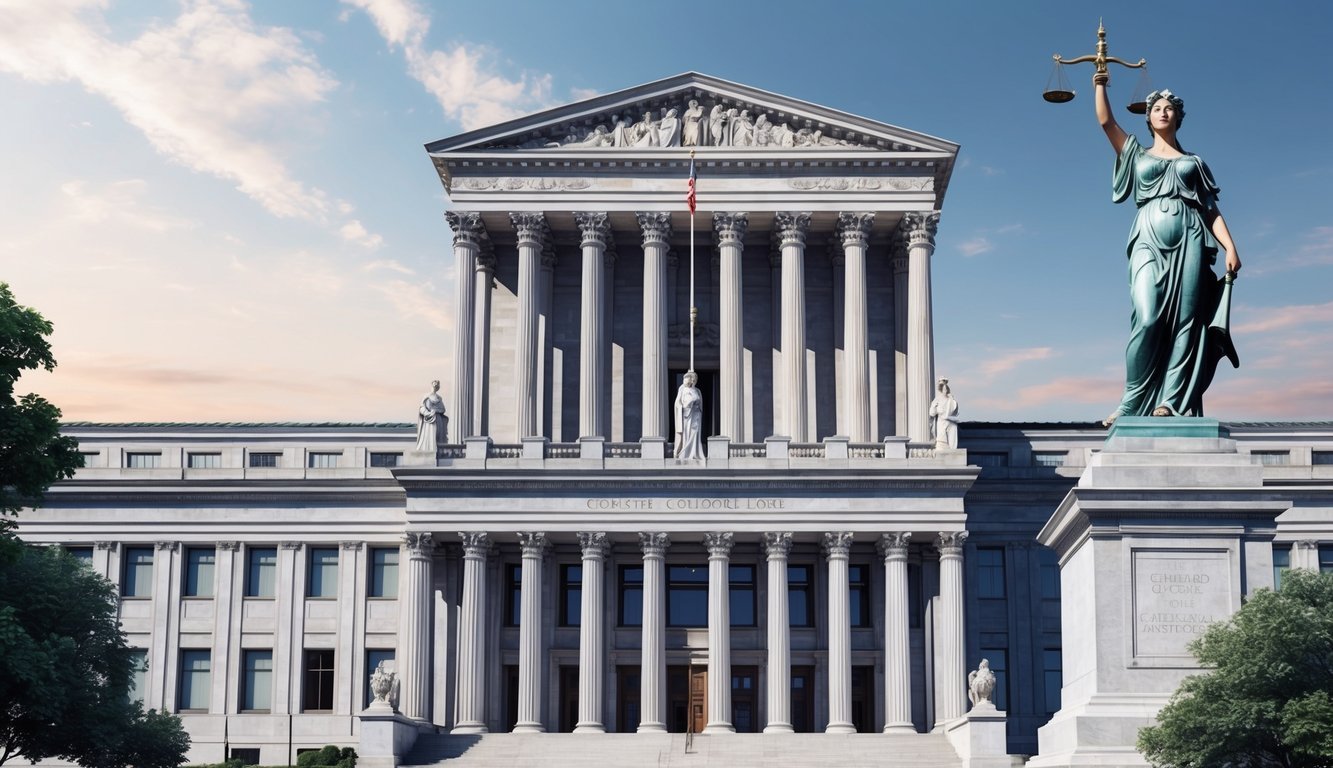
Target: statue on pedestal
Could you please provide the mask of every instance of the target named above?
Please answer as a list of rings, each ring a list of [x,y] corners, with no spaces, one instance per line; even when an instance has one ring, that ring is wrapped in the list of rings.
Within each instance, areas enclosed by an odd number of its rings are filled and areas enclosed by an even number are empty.
[[[424,397],[420,406],[417,421],[417,439],[416,450],[433,452],[447,442],[448,422],[444,401],[439,393],[440,383],[437,379],[431,382],[432,391]]]
[[[705,456],[702,447],[702,398],[697,386],[697,374],[692,370],[685,374],[683,381],[678,390],[674,405],[675,413],[676,435],[674,454],[675,459],[703,460]]]
[[[996,678],[991,670],[987,659],[982,659],[977,670],[970,672],[968,676],[968,694],[969,700],[974,708],[980,707],[984,705],[994,708],[994,704],[992,698],[996,683]]]
[[[941,377],[937,383],[937,395],[930,405],[929,414],[931,421],[931,432],[935,439],[935,448],[940,449],[957,449],[958,445],[957,425],[958,421],[958,404],[952,395],[947,378]]]
[[[385,661],[380,661],[370,678],[370,686],[373,696],[371,707],[379,708],[388,707],[394,711],[398,709],[398,698],[399,682],[395,673],[387,670]]]

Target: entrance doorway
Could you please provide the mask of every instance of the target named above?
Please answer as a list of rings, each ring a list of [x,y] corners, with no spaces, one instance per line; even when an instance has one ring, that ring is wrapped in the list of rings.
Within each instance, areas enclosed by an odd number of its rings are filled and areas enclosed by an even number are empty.
[[[720,378],[717,370],[695,369],[698,378],[697,387],[700,391],[702,402],[701,438],[706,442],[707,437],[719,435],[720,425]],[[670,372],[670,387],[669,392],[670,408],[670,431],[669,439],[673,440],[677,428],[674,405],[676,394],[683,381],[687,368],[673,368]],[[741,441],[743,436],[728,436],[734,441]]]
[[[754,733],[760,730],[758,722],[757,666],[732,666],[732,710],[731,721],[737,733]]]
[[[798,733],[808,733],[813,731],[814,725],[814,667],[805,665],[791,667],[791,715],[793,730]]]
[[[692,732],[697,733],[702,732],[707,723],[707,687],[708,671],[705,665],[672,665],[667,667],[668,713],[667,731],[677,733]]]
[[[559,731],[564,732],[572,732],[578,723],[579,715],[579,666],[560,666],[559,671]]]

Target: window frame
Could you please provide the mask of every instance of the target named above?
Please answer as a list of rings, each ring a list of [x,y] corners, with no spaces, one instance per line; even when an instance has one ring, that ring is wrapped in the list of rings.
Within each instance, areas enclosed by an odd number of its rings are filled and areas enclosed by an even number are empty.
[[[278,555],[278,547],[262,546],[247,546],[245,554],[245,566],[246,570],[243,587],[243,597],[250,599],[276,599],[276,590]],[[264,594],[262,588],[262,579],[256,584],[256,566],[270,569],[272,575],[269,594]],[[271,564],[256,563],[255,558],[261,553],[271,553],[272,557]]]
[[[153,595],[153,576],[155,565],[155,557],[154,548],[150,546],[128,546],[123,551],[121,567],[121,574],[120,597],[124,599],[150,599]],[[142,591],[140,587],[139,571],[135,570],[135,577],[131,580],[131,568],[146,568],[146,576],[143,580]],[[137,553],[147,553],[146,564],[142,561],[136,562],[133,556]]]
[[[242,662],[240,680],[240,689],[238,693],[238,710],[242,713],[271,713],[272,705],[274,674],[274,662],[272,649],[248,649],[242,649]],[[251,661],[257,659],[260,654],[267,654],[269,667],[266,671],[269,677],[268,684],[268,705],[264,707],[246,707],[246,703],[254,705],[255,701],[246,699],[253,697],[256,686],[251,676],[261,671],[256,667],[252,668]]]
[[[211,694],[211,686],[212,662],[210,649],[182,648],[179,652],[180,656],[179,667],[180,672],[177,687],[176,713],[206,713],[210,710],[208,704]],[[203,660],[208,666],[203,670],[190,668],[187,663],[192,659]],[[204,707],[186,706],[195,703],[196,683],[202,683],[198,688],[203,699]],[[191,701],[187,703],[187,689],[191,696]]]
[[[644,583],[644,568],[642,564],[626,564],[619,565],[617,597],[617,627],[642,627]],[[634,617],[626,616],[626,597],[630,594],[637,594],[637,601],[639,608],[638,615]],[[626,576],[637,571],[637,581],[628,580]]]
[[[572,563],[559,563],[559,600],[557,625],[563,627],[581,627],[581,617],[583,586],[583,565],[581,561]],[[572,576],[577,571],[577,577]]]
[[[339,549],[335,546],[308,546],[306,550],[306,575],[305,598],[318,600],[336,599],[338,595],[338,571],[340,567]],[[329,579],[329,561],[319,559],[332,554],[332,577]],[[317,569],[319,574],[319,593],[315,591]]]
[[[126,451],[124,455],[124,468],[129,469],[154,469],[161,468],[162,456],[161,451]]]
[[[367,590],[367,599],[398,599],[398,592],[401,557],[400,549],[396,547],[370,547]],[[380,562],[379,557],[393,555],[393,563]],[[376,579],[380,580],[380,587],[376,588]],[[389,578],[389,568],[392,568],[392,578]]]
[[[251,451],[247,453],[247,467],[253,469],[264,469],[279,468],[283,454],[281,451]],[[271,460],[272,463],[266,463]]]
[[[216,572],[216,547],[196,547],[192,546],[186,548],[182,564],[184,571],[182,582],[182,597],[190,598],[209,599],[215,597]],[[194,557],[206,555],[210,558],[207,563],[209,574],[205,584],[200,581],[198,570],[203,563],[197,563]]]
[[[335,649],[307,648],[303,650],[301,706],[301,713],[324,713],[333,711],[336,699],[337,673]],[[313,692],[311,684],[312,680],[317,683]],[[327,706],[321,706],[327,697]],[[318,698],[313,703],[311,698]]]
[[[868,628],[873,626],[872,603],[871,599],[872,581],[872,568],[869,564],[850,562],[848,566],[848,592],[849,604],[848,609],[849,627],[854,628]],[[863,575],[859,581],[853,580],[853,576],[859,570]]]
[[[815,612],[815,567],[813,563],[797,563],[787,562],[787,569],[788,609],[789,627],[794,628],[810,628],[816,625]],[[794,594],[804,594],[804,614],[802,620],[798,622],[792,606],[792,596]],[[802,581],[793,581],[792,576],[793,569],[800,569],[805,571],[807,577]]]
[[[219,451],[199,451],[197,452],[187,452],[186,459],[186,469],[222,469],[222,453]],[[197,465],[196,460],[203,461]]]

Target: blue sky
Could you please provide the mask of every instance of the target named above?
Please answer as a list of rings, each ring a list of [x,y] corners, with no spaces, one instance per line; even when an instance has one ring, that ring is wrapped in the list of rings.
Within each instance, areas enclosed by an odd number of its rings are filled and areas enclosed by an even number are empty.
[[[1169,87],[1187,102],[1182,144],[1206,158],[1223,190],[1221,204],[1245,264],[1232,316],[1243,368],[1221,370],[1205,404],[1220,419],[1333,419],[1333,207],[1327,45],[1333,6],[1322,2],[1106,3],[717,2],[712,4],[367,0],[317,2],[0,0],[0,142],[5,178],[0,217],[0,279],[55,323],[56,373],[27,376],[19,387],[42,392],[78,420],[408,420],[428,381],[449,372],[452,278],[444,194],[421,145],[513,115],[694,70],[945,138],[963,145],[942,215],[933,267],[937,371],[950,377],[965,420],[1092,420],[1108,413],[1119,397],[1128,314],[1123,246],[1133,210],[1110,202],[1111,151],[1092,116],[1089,64],[1068,71],[1080,96],[1070,104],[1050,105],[1039,99],[1056,51],[1067,57],[1092,52],[1098,19],[1105,18],[1112,55],[1147,58],[1154,87]],[[1115,102],[1126,101],[1139,75],[1116,68],[1111,85]],[[1120,110],[1121,125],[1146,135],[1141,120]]]

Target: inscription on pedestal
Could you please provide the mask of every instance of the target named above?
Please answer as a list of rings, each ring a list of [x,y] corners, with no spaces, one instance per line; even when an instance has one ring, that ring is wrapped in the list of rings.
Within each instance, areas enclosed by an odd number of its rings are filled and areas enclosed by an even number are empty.
[[[1189,642],[1203,634],[1210,624],[1228,618],[1232,611],[1231,569],[1228,552],[1134,550],[1133,555],[1133,597],[1134,657],[1192,658],[1187,646]]]

